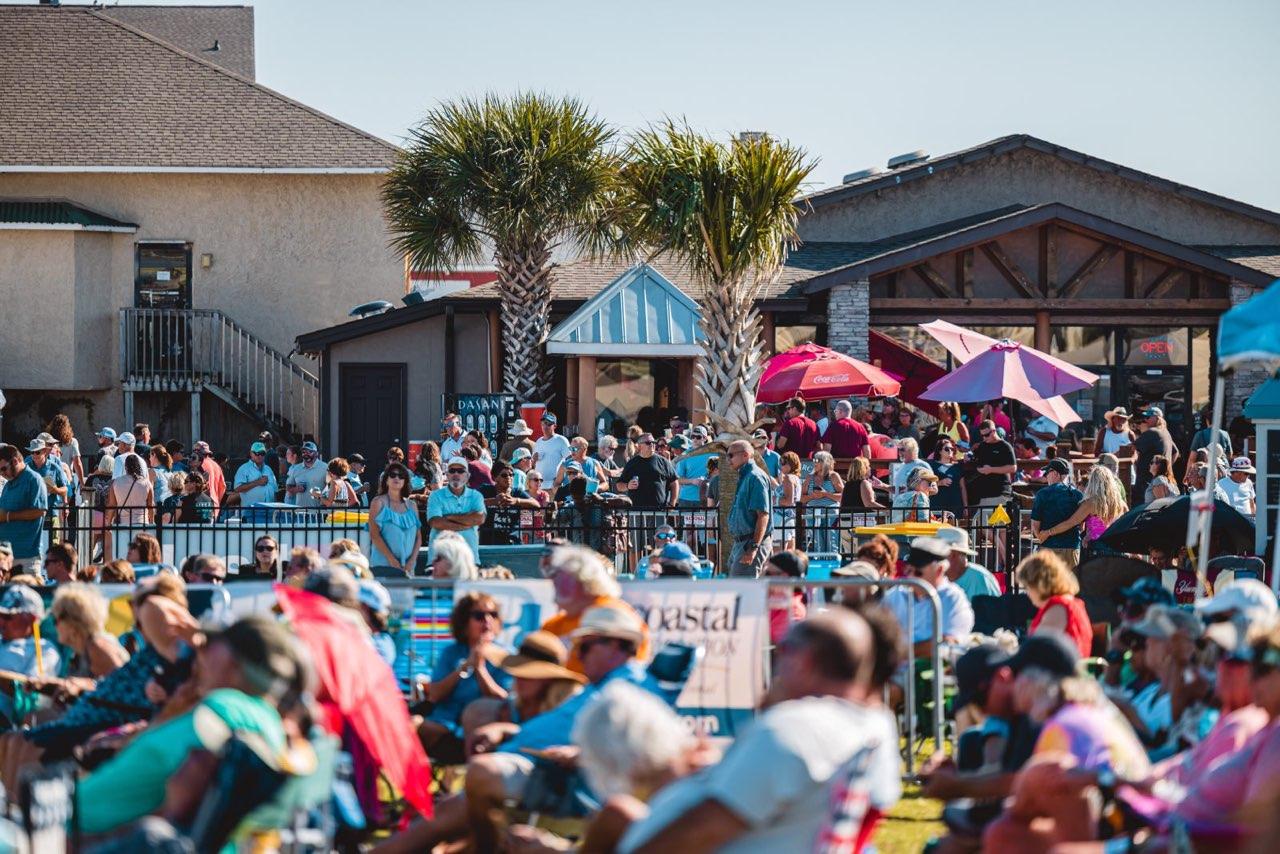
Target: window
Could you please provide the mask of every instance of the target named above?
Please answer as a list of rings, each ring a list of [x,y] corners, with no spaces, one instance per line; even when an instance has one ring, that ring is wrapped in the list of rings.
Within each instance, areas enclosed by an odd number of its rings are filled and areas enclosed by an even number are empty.
[[[191,263],[191,243],[144,242],[136,245],[135,306],[141,308],[187,309],[192,307],[190,285]]]
[[[778,354],[801,344],[817,341],[817,325],[788,325],[788,326],[775,326],[775,349]]]
[[[1066,362],[1083,367],[1096,366],[1111,366],[1114,362],[1114,344],[1113,329],[1106,327],[1054,326],[1051,330],[1051,340],[1050,353]]]
[[[1187,328],[1169,327],[1132,327],[1125,331],[1122,346],[1121,354],[1125,365],[1143,367],[1162,367],[1185,366],[1189,364],[1188,332]]]

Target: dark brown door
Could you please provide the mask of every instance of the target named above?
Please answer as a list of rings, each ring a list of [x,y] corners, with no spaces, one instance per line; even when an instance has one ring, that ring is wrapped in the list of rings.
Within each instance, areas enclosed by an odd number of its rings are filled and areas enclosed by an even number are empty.
[[[393,445],[405,446],[407,382],[406,364],[341,364],[339,376],[339,416],[338,427],[339,447],[321,450],[329,456],[362,454],[368,462],[367,476],[373,484],[380,473],[387,449]]]

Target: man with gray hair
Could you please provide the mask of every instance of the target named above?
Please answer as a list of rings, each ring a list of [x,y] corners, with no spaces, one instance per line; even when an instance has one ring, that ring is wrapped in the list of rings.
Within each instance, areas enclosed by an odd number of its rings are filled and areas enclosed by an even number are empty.
[[[874,656],[872,632],[863,617],[847,609],[833,609],[794,625],[779,648],[779,660],[763,713],[733,744],[719,763],[662,788],[650,802],[651,814],[629,826],[618,847],[619,852],[711,851],[715,850],[796,851],[813,849],[830,814],[832,785],[864,795],[843,800],[843,809],[895,802],[901,793],[897,752],[898,738],[889,716],[869,704]]]
[[[745,440],[735,440],[728,445],[729,464],[738,472],[738,482],[728,517],[728,530],[733,539],[727,574],[734,577],[757,577],[771,550],[770,528],[772,505],[768,476],[753,462],[754,450],[752,444]]]
[[[821,448],[829,452],[838,459],[852,458],[860,456],[870,458],[870,448],[868,434],[866,428],[853,418],[854,408],[849,400],[839,400],[834,407],[834,417],[823,434]]]

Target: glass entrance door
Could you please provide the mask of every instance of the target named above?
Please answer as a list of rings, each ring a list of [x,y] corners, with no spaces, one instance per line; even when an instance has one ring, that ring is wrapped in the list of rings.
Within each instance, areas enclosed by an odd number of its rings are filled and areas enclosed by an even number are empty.
[[[1189,399],[1190,389],[1190,378],[1187,368],[1130,368],[1126,372],[1127,399],[1133,402],[1136,412],[1148,405],[1157,405],[1163,410],[1169,431],[1176,443],[1181,446],[1188,440],[1192,423]]]

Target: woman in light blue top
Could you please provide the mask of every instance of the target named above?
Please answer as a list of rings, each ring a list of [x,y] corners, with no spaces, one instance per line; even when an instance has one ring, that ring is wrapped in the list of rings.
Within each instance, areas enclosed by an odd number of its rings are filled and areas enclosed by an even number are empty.
[[[168,482],[168,478],[171,473],[172,460],[166,449],[161,445],[157,444],[151,448],[149,462],[155,497],[155,501],[158,507],[171,493]]]
[[[412,574],[422,542],[421,524],[417,504],[408,497],[410,476],[408,469],[402,463],[394,462],[386,465],[379,482],[378,492],[371,503],[368,513],[370,538],[375,551],[375,565],[386,565],[408,574]],[[376,559],[379,555],[385,562]]]

